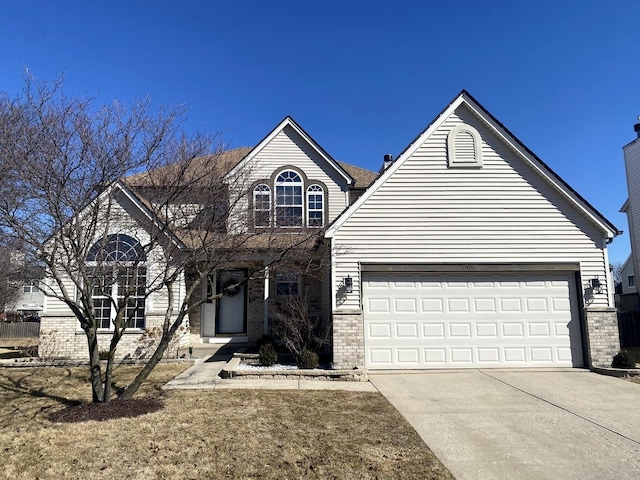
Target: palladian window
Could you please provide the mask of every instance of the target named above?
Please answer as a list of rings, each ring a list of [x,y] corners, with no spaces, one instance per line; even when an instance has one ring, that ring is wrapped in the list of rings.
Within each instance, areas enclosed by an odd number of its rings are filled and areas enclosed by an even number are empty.
[[[127,327],[145,329],[145,302],[146,280],[147,271],[144,262],[146,258],[142,247],[138,241],[128,235],[116,234],[107,237],[95,243],[88,253],[87,262],[89,269],[89,276],[92,286],[92,298],[95,317],[99,328],[104,329],[113,329],[116,318],[119,312],[123,315]]]

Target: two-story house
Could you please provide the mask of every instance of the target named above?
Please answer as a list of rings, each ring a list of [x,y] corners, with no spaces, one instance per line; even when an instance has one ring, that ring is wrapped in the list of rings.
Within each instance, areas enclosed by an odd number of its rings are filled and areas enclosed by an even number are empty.
[[[191,342],[254,342],[270,330],[271,317],[280,300],[304,292],[312,309],[332,326],[331,355],[335,367],[365,366],[378,369],[575,366],[608,365],[620,347],[607,247],[619,231],[464,90],[394,160],[387,155],[380,174],[336,161],[288,116],[255,147],[227,152],[229,198],[234,198],[234,179],[240,172],[245,184],[233,208],[243,213],[243,222],[234,225],[227,219],[223,231],[246,231],[246,242],[232,247],[247,254],[218,267],[198,292],[206,299],[221,291],[230,293],[194,309],[188,320]],[[139,247],[147,232],[136,227],[136,219],[150,214],[138,179],[120,181],[119,207],[113,211],[127,226],[113,231],[88,253],[87,262],[98,264],[102,258],[119,258],[137,266],[113,282],[113,288],[133,282],[151,282],[155,277],[154,252],[143,253]],[[135,356],[141,331],[161,324],[168,300],[159,292],[131,305],[134,320],[118,348],[118,356]],[[42,319],[42,330],[56,329],[64,343],[64,356],[85,357],[86,341],[78,332],[78,323],[64,303],[50,301]],[[177,225],[169,234],[167,243],[188,250],[195,237]],[[99,303],[99,295],[93,306],[104,309],[102,331],[107,342],[110,325],[110,305]],[[178,303],[189,286],[189,271],[174,288]],[[290,254],[287,262],[272,261],[284,249]]]

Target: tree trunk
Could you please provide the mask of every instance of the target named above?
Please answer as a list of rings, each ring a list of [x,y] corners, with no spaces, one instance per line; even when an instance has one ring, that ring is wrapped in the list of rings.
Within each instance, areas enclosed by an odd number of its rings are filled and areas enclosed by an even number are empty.
[[[164,332],[158,345],[152,356],[135,378],[125,389],[119,398],[124,400],[131,399],[162,358],[165,351],[168,346],[171,339],[176,330],[172,329],[167,332]],[[179,325],[182,322],[178,322]]]
[[[104,386],[102,382],[101,373],[100,356],[96,332],[95,328],[90,328],[86,331],[86,335],[88,342],[90,360],[90,375],[92,390],[92,402],[104,402]]]

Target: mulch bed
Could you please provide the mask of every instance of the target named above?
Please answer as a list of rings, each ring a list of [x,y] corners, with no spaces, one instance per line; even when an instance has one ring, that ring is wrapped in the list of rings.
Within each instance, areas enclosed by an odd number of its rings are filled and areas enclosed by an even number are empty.
[[[90,421],[106,421],[119,418],[135,417],[149,413],[155,412],[163,408],[163,404],[156,398],[138,398],[126,400],[122,400],[116,399],[106,403],[89,403],[69,406],[59,411],[50,414],[48,418],[51,422],[60,423],[72,423]]]

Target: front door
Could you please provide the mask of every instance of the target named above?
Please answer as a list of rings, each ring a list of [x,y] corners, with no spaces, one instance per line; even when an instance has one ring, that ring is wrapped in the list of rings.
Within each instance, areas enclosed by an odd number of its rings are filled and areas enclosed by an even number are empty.
[[[201,337],[209,337],[232,335],[238,335],[246,333],[246,284],[229,292],[220,298],[204,304],[202,314]],[[221,270],[215,275],[210,276],[205,286],[208,296],[213,289],[219,294],[225,288],[245,280],[247,274],[246,270]]]

